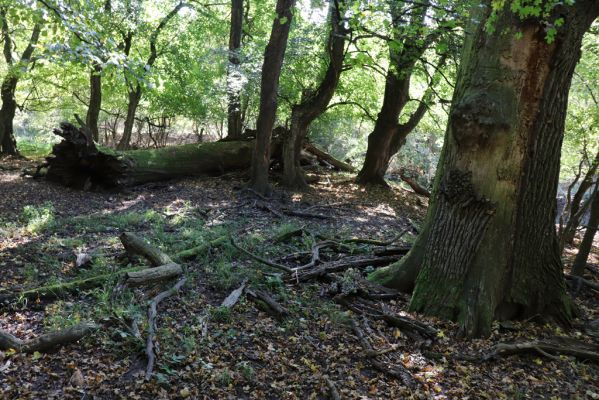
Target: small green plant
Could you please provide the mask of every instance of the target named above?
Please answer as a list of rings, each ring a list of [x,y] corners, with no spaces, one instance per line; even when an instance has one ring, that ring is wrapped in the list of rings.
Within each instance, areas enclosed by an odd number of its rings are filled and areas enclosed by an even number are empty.
[[[24,207],[21,216],[26,232],[33,234],[37,234],[42,232],[53,225],[55,220],[54,213],[54,207],[50,201],[39,206],[28,205]]]
[[[238,362],[237,367],[238,369],[244,379],[250,382],[254,380],[256,373],[253,367],[247,362],[248,361]]]
[[[223,386],[228,386],[233,383],[233,379],[230,371],[228,368],[224,368],[218,375],[217,377],[217,381]]]
[[[231,322],[232,318],[232,313],[230,308],[222,306],[218,306],[220,307],[214,307],[210,308],[210,313],[211,319],[217,322],[223,323],[227,323]]]

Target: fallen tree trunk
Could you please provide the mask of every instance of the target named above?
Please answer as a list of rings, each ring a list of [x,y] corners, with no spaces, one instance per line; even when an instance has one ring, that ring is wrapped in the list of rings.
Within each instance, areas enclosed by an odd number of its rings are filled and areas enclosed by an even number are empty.
[[[87,335],[93,330],[99,328],[96,324],[89,322],[83,322],[62,330],[50,332],[29,340],[22,340],[5,331],[0,330],[0,350],[14,349],[18,352],[32,353],[33,352],[44,352],[63,345],[75,342]]]
[[[167,264],[173,263],[170,257],[160,250],[151,245],[135,234],[130,232],[124,232],[120,237],[121,242],[128,253],[132,255],[138,255],[145,258],[155,267]]]
[[[319,149],[315,146],[310,143],[306,143],[304,146],[305,150],[310,153],[317,157],[320,161],[323,161],[342,171],[351,173],[355,172],[355,168],[349,164],[339,160],[335,158],[329,154]]]
[[[155,149],[147,149],[118,152],[110,149],[95,145],[89,134],[69,123],[64,122],[53,132],[62,137],[63,141],[54,146],[52,153],[47,159],[47,171],[45,175],[47,179],[63,185],[86,190],[95,187],[121,187],[181,177],[215,173],[223,173],[227,171],[247,168],[250,164],[254,141],[231,141],[182,145]]]
[[[175,263],[171,263],[160,266],[127,273],[127,278],[126,283],[132,286],[138,286],[156,282],[173,278],[182,274],[182,269],[180,265]]]

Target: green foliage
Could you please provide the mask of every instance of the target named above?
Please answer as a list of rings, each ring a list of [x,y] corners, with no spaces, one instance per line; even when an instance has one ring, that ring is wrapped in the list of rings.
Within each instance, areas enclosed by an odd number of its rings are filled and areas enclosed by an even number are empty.
[[[26,232],[33,234],[40,234],[45,230],[52,227],[55,221],[54,208],[51,202],[47,202],[40,206],[27,205],[23,209],[21,215],[21,220],[24,225]]]
[[[209,313],[213,321],[221,323],[227,323],[231,322],[232,317],[232,313],[231,308],[223,306],[220,306],[216,307],[212,307],[209,309]]]

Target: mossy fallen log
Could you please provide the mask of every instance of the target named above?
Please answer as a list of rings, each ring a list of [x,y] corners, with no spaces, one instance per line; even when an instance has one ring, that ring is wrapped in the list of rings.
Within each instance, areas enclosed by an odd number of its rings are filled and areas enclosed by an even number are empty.
[[[251,157],[254,141],[231,141],[181,145],[156,149],[147,149],[118,152],[95,144],[85,129],[80,129],[69,123],[62,122],[59,129],[54,130],[55,134],[62,137],[62,141],[54,146],[52,153],[46,160],[46,179],[67,186],[85,190],[97,187],[114,188],[137,185],[144,183],[205,174],[220,174],[233,170],[248,168],[251,162]]]
[[[88,129],[78,128],[70,123],[64,122],[52,132],[64,139],[55,145],[51,153],[33,176],[43,176],[47,179],[65,186],[86,190],[97,188],[118,188],[177,178],[210,174],[222,174],[229,171],[249,169],[255,140],[226,140],[215,142],[182,145],[153,149],[145,149],[125,151],[118,151],[94,144]],[[342,171],[353,172],[353,167],[335,158],[310,144],[305,143],[306,150],[328,164]],[[271,146],[271,157],[276,160],[281,158],[281,133],[284,129],[275,129]],[[40,173],[44,168],[46,172]]]
[[[4,330],[0,330],[0,350],[14,349],[18,352],[30,353],[37,352],[43,352],[71,343],[75,342],[87,335],[94,330],[100,327],[92,322],[83,322],[62,330],[49,332],[29,340],[22,340]]]

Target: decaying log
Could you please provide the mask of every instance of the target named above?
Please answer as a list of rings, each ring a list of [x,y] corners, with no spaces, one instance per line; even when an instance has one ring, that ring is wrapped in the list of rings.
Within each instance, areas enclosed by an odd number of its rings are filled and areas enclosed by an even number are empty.
[[[4,303],[21,299],[31,300],[44,299],[51,299],[59,297],[63,295],[75,293],[82,290],[89,290],[101,286],[107,281],[116,276],[120,276],[127,273],[139,270],[139,266],[110,273],[104,274],[83,279],[81,279],[29,289],[13,292],[8,292],[0,293],[0,303]]]
[[[186,278],[181,278],[174,286],[167,290],[160,293],[152,299],[148,308],[148,336],[146,342],[146,354],[148,362],[146,368],[145,379],[148,380],[151,378],[156,356],[154,349],[155,349],[155,339],[157,327],[156,321],[158,304],[165,299],[177,293],[186,281]]]
[[[243,293],[245,289],[247,283],[247,279],[246,279],[241,283],[240,287],[234,290],[222,301],[221,306],[222,307],[231,308],[236,304]]]
[[[95,187],[122,187],[175,178],[216,173],[221,174],[227,171],[243,169],[250,165],[254,141],[230,141],[194,144],[189,144],[165,148],[136,150],[119,152],[96,145],[82,130],[69,123],[64,122],[53,132],[65,139],[54,146],[52,153],[47,159],[46,179],[68,186],[86,190]]]
[[[289,311],[284,307],[277,302],[267,293],[263,291],[259,290],[255,290],[247,289],[246,293],[250,299],[254,301],[258,306],[260,308],[278,320],[282,320],[289,315]]]
[[[549,339],[536,341],[516,343],[500,343],[494,346],[488,353],[483,356],[483,361],[509,355],[527,353],[536,353],[549,358],[560,358],[556,356],[561,354],[572,356],[580,360],[587,360],[599,364],[599,345],[585,342],[565,337],[554,337]]]
[[[44,352],[60,346],[75,342],[87,335],[99,327],[92,322],[83,322],[62,330],[50,332],[29,340],[22,340],[5,331],[0,330],[0,350],[14,349],[18,352],[32,353],[33,352]]]
[[[156,282],[173,278],[182,274],[182,269],[180,265],[175,263],[170,263],[156,267],[143,269],[143,270],[128,272],[127,275],[126,283],[131,286],[137,286]]]
[[[355,168],[349,164],[339,160],[335,158],[329,154],[319,149],[311,143],[307,143],[304,145],[304,149],[315,156],[320,160],[325,162],[342,171],[351,173],[355,172]]]
[[[129,254],[141,256],[145,258],[155,267],[167,264],[173,263],[170,257],[155,247],[151,245],[135,234],[130,232],[125,232],[119,236],[124,247]]]

